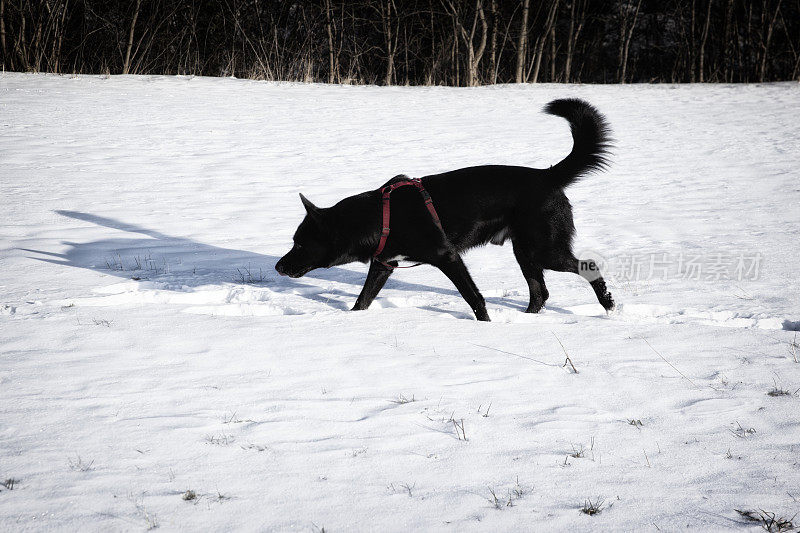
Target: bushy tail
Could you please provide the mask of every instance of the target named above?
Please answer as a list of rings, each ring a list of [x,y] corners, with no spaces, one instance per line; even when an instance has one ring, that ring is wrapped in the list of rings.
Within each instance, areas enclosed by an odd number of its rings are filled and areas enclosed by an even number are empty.
[[[568,186],[584,174],[604,169],[610,163],[607,158],[611,144],[611,140],[609,136],[609,128],[604,118],[593,106],[582,100],[573,98],[553,100],[546,105],[544,111],[549,114],[563,117],[569,122],[574,143],[571,153],[563,160],[551,168],[551,182],[556,186],[562,188]]]

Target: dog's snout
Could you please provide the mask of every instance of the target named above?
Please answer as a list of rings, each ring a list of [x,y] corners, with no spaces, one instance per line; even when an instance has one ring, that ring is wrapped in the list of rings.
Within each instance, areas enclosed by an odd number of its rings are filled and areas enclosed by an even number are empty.
[[[275,268],[279,275],[283,276],[287,275],[281,260],[276,263]]]

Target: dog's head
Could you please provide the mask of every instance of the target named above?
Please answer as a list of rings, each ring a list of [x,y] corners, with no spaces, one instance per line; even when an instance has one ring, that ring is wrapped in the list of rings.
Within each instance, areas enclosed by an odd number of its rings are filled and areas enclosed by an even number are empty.
[[[275,269],[280,274],[295,278],[300,277],[312,270],[319,268],[327,268],[341,263],[341,252],[336,244],[335,231],[335,222],[327,209],[323,209],[316,206],[300,193],[301,200],[306,210],[306,215],[293,236],[294,244],[292,249],[276,263]]]

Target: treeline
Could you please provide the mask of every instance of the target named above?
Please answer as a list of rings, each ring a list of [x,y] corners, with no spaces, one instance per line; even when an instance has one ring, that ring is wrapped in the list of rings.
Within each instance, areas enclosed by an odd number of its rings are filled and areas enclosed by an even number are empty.
[[[516,82],[744,82],[800,79],[800,0],[320,0],[308,2],[275,0],[0,0],[0,42],[3,70],[67,73],[179,74],[358,84],[471,85]]]

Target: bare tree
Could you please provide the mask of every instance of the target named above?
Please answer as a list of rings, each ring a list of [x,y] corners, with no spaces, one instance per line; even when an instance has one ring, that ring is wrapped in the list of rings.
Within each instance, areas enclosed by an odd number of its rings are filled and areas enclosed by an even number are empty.
[[[627,0],[620,3],[621,18],[620,25],[620,35],[618,65],[618,79],[619,83],[625,83],[630,44],[637,21],[641,6],[642,0],[638,0],[629,26],[629,16],[630,7]]]
[[[479,78],[478,67],[486,47],[487,42],[488,26],[486,21],[485,14],[482,4],[482,0],[476,0],[475,7],[475,11],[469,32],[464,26],[461,20],[460,13],[452,2],[448,0],[448,3],[452,12],[455,23],[467,51],[467,86],[474,86],[479,85]],[[481,24],[481,37],[476,51],[474,40],[479,20]]]
[[[20,28],[15,45],[15,49],[20,60],[23,70],[29,70],[28,49],[26,39],[26,21],[27,17],[24,8],[28,3],[20,0],[18,9],[20,14]]]
[[[96,73],[232,75],[262,79],[305,81],[469,85],[520,81],[620,82],[643,81],[717,81],[738,82],[796,79],[800,73],[800,0],[537,0],[373,0],[298,2],[265,2],[261,0],[127,0],[0,0],[0,62],[5,70]]]
[[[549,82],[556,82],[556,54],[557,50],[556,41],[556,24],[551,24],[550,27],[549,37],[550,45],[550,77]]]
[[[523,69],[525,62],[527,44],[528,22],[530,0],[522,0],[523,11],[517,50],[516,79],[517,83],[523,83]]]
[[[124,74],[128,74],[130,70],[131,54],[136,23],[138,18],[141,4],[141,0],[136,0],[136,4],[128,36],[125,58],[122,73]]]
[[[0,0],[0,40],[2,44],[3,60],[2,66],[5,70],[5,63],[8,57],[8,54],[6,42],[5,12],[5,0]],[[13,67],[12,66],[9,60],[9,67]]]
[[[800,47],[800,39],[796,47],[794,43],[786,22],[782,13],[781,14],[781,25],[784,31],[784,34],[792,56],[794,60],[792,71],[791,78],[800,81],[800,53],[798,50]],[[798,0],[797,4],[800,9],[800,0]]]
[[[53,55],[55,63],[54,62],[53,72],[60,73],[60,64],[62,43],[65,30],[65,22],[69,1],[70,0],[65,0],[61,9],[61,16],[56,28],[56,37],[53,43]]]
[[[769,51],[770,42],[772,38],[776,20],[780,12],[781,2],[783,0],[778,0],[775,9],[774,13],[771,19],[767,19],[768,15],[768,0],[762,0],[762,20],[768,20],[767,27],[765,31],[766,35],[761,41],[761,45],[762,49],[760,66],[759,71],[759,81],[763,83],[765,79],[767,59]]]
[[[711,19],[711,9],[713,0],[708,0],[705,24],[702,34],[699,53],[699,82],[704,82],[704,74],[705,68],[704,64],[705,56],[705,49],[708,36]]]
[[[393,37],[392,26],[392,9],[394,6],[394,0],[385,0],[385,2],[381,1],[380,6],[381,19],[384,37],[387,60],[386,70],[384,80],[385,85],[392,85],[394,77],[395,41],[396,37]]]
[[[338,65],[335,59],[335,54],[333,42],[333,36],[331,16],[331,4],[330,0],[325,0],[326,22],[326,28],[328,40],[329,58],[329,75],[328,82],[332,84],[336,82],[338,75]]]
[[[490,43],[490,72],[489,81],[491,84],[495,84],[497,80],[497,37],[499,21],[499,15],[498,11],[497,0],[491,0],[491,15],[492,21]]]
[[[564,82],[569,84],[570,80],[573,57],[576,44],[585,23],[586,16],[585,13],[585,4],[580,0],[572,0],[570,10],[570,22],[567,40],[567,47],[564,71]]]
[[[734,9],[733,0],[728,0],[725,9],[724,37],[723,38],[724,45],[723,60],[724,65],[723,74],[723,81],[730,82],[731,62],[733,44],[731,37],[731,32],[733,9]]]
[[[559,0],[553,0],[545,22],[544,27],[536,42],[535,59],[531,81],[533,83],[537,83],[545,45],[550,35],[555,19],[559,4]]]

